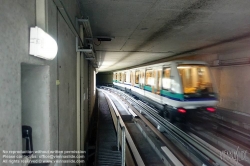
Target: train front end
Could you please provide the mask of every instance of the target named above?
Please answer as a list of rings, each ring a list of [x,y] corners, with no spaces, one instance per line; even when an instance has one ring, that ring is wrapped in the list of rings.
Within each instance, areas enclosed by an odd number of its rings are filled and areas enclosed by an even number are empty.
[[[218,94],[216,86],[214,81],[213,81],[211,73],[209,67],[205,64],[178,64],[177,66],[177,70],[179,75],[180,83],[180,87],[183,95],[182,96],[182,102],[180,102],[177,108],[178,115],[179,114],[187,114],[192,115],[196,113],[201,110],[202,111],[206,111],[212,113],[216,111],[215,107],[218,101]]]

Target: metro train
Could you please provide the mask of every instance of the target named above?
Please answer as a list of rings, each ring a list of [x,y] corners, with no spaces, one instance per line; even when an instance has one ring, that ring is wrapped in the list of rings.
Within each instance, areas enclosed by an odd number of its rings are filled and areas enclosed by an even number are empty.
[[[201,110],[212,113],[216,111],[215,107],[218,101],[218,94],[217,89],[211,75],[209,67],[207,63],[200,61],[194,61],[178,60],[141,67],[113,72],[113,83],[114,87],[129,93],[134,96],[147,102],[157,108],[159,114],[170,121],[173,122],[177,120],[183,120]]]

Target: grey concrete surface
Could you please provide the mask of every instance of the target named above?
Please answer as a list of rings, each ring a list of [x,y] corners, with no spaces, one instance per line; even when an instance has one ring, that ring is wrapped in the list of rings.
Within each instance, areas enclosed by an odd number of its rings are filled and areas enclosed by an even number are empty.
[[[83,96],[81,98],[81,102],[83,103],[83,107],[81,107],[81,111],[82,111],[84,116],[82,116],[82,123],[83,121],[81,128],[82,133],[81,131],[82,138],[86,139],[87,135],[88,124],[89,120],[89,99],[88,95],[89,91],[89,80],[83,78],[88,78],[88,73],[89,67],[87,61],[83,61],[83,70],[81,78],[81,84]],[[82,147],[84,147],[84,141],[82,144]]]
[[[92,86],[90,86],[89,89],[89,94],[88,99],[90,100],[89,111],[89,117],[93,116],[92,115],[92,111],[94,107],[95,103],[96,91],[96,72],[89,64],[88,67],[89,80],[88,84],[90,85],[94,85]]]
[[[22,116],[21,117],[21,121],[22,125],[27,125],[32,127],[33,148],[35,151],[40,150],[46,150],[50,149],[50,128],[48,118],[49,120],[49,103],[50,99],[49,84],[50,80],[49,79],[49,66],[36,65],[22,64],[21,67],[21,95],[22,107],[21,112]],[[26,150],[25,147],[22,147],[22,150]]]
[[[59,150],[76,150],[76,125],[77,127],[76,120],[76,59],[75,46],[74,48],[75,42],[75,38],[67,25],[61,16],[62,15],[58,15],[58,43],[59,47],[58,54],[58,78],[60,81],[58,96],[59,112]]]
[[[58,79],[57,76],[57,56],[56,59],[52,61],[46,61],[46,65],[50,66],[50,104],[49,106],[50,110],[49,115],[50,123],[50,149],[57,149],[58,147],[58,102],[58,93],[57,95],[58,90],[56,85],[55,84],[55,80]],[[57,39],[57,12],[56,7],[53,2],[54,1],[48,1],[48,11],[49,15],[48,20],[48,32],[56,41]]]
[[[0,0],[0,39],[0,114],[0,165],[4,166],[9,164],[2,163],[2,150],[22,150],[21,128],[22,122],[22,106],[26,109],[25,106],[31,105],[30,109],[40,110],[39,115],[32,112],[29,116],[23,115],[23,120],[28,121],[32,119],[30,117],[36,116],[37,122],[43,127],[33,131],[34,133],[34,148],[41,148],[49,150],[76,150],[76,62],[75,39],[73,34],[62,18],[53,1],[48,0],[48,33],[57,41],[59,50],[56,58],[52,61],[48,61],[29,55],[29,39],[30,27],[36,26],[36,5],[35,1],[25,0]],[[42,96],[34,95],[31,100],[38,104],[28,103],[28,98],[24,99],[27,104],[22,105],[22,99],[28,94],[21,92],[21,63],[33,65],[46,66],[50,70],[46,73],[46,77],[39,77],[43,73],[42,69],[40,74],[34,74],[34,79],[37,78],[34,85],[42,85],[42,83],[46,83],[38,89]],[[77,1],[63,0],[64,5],[73,23],[75,23],[75,16],[80,17],[79,7]],[[87,96],[90,87],[93,83],[88,80],[92,73],[88,73],[89,68],[88,61],[84,60],[85,65],[84,70],[85,74],[82,78],[84,81],[84,91]],[[92,103],[92,97],[83,99],[84,105],[84,114],[83,119],[86,119],[84,123],[85,133],[87,130],[89,108],[89,103]],[[37,146],[36,137],[44,136],[45,144]],[[60,80],[61,84],[57,87],[56,80]],[[40,99],[44,100],[46,95],[46,101],[38,103]]]
[[[21,63],[24,62],[32,64],[45,64],[44,60],[37,58],[28,55],[29,43],[29,27],[34,26],[35,24],[35,1],[14,1],[2,0],[0,8],[0,18],[1,22],[0,27],[0,71],[0,87],[1,91],[0,96],[0,110],[1,114],[0,119],[0,161],[2,161],[2,150],[21,150],[22,145],[21,130],[21,67]]]
[[[161,59],[172,56],[186,55],[187,56],[193,55],[216,54],[222,54],[231,53],[238,49],[248,50],[250,29],[249,22],[250,11],[249,13],[250,2],[247,0],[236,1],[232,0],[140,0],[118,0],[120,1],[106,0],[98,1],[78,0],[81,2],[83,15],[89,17],[94,36],[104,36],[115,37],[110,42],[100,42],[95,39],[97,54],[101,56],[101,64],[100,71],[106,71],[117,70]]]

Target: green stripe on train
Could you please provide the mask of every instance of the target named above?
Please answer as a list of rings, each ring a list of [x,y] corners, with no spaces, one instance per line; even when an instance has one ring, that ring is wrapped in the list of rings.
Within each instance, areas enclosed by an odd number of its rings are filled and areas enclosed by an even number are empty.
[[[144,88],[144,90],[150,91],[151,93],[152,89],[151,86],[145,85]]]
[[[140,87],[139,84],[135,84],[134,86],[139,88]]]
[[[177,93],[172,93],[169,91],[165,90],[161,90],[160,94],[161,92],[161,95],[168,97],[177,99],[182,100],[184,100],[184,98],[183,94]]]

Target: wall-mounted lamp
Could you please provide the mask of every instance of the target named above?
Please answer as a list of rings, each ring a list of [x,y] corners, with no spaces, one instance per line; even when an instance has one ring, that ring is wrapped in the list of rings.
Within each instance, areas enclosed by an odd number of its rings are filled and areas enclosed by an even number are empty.
[[[40,28],[36,26],[37,27],[31,27],[30,32],[30,47],[29,54],[41,58],[48,60],[53,60],[57,54],[58,49],[57,42],[48,34]]]

